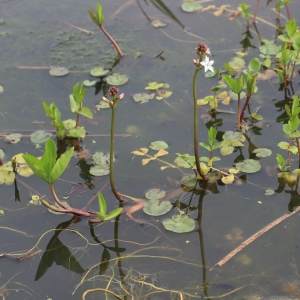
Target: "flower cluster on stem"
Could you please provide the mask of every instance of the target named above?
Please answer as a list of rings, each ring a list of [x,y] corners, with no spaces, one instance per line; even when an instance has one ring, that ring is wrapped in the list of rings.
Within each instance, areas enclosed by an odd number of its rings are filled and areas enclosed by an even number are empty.
[[[195,48],[196,50],[196,54],[198,55],[198,59],[197,60],[195,59],[192,60],[193,62],[199,70],[203,68],[203,66],[205,70],[203,71],[207,72],[209,70],[213,72],[214,72],[214,68],[212,66],[214,62],[213,60],[209,60],[209,57],[206,55],[210,55],[211,53],[209,48],[203,43],[199,43],[197,47]]]
[[[116,106],[118,102],[119,101],[124,97],[124,93],[122,93],[118,96],[119,89],[117,87],[113,86],[109,88],[108,93],[111,96],[112,100],[107,99],[106,97],[102,97],[102,100],[106,102],[112,108]]]

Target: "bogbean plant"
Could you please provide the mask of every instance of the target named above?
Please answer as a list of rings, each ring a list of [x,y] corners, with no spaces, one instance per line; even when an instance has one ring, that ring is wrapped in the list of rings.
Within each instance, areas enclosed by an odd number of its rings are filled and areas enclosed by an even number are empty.
[[[65,136],[77,138],[84,138],[86,134],[84,127],[79,126],[79,120],[80,114],[90,119],[94,118],[91,111],[88,107],[83,107],[83,101],[86,93],[86,89],[84,89],[82,83],[77,83],[74,87],[71,95],[69,96],[70,100],[70,108],[73,113],[77,115],[75,120],[70,119],[62,121],[61,118],[61,114],[59,110],[54,103],[49,104],[49,105],[45,102],[42,103],[46,114],[51,120],[51,125],[56,129],[56,133],[57,137],[61,139],[65,137]]]

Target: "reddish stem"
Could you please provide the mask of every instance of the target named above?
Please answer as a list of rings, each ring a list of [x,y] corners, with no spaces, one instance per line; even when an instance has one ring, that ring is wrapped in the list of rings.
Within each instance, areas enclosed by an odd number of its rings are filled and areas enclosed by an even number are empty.
[[[120,56],[122,57],[124,56],[121,49],[120,48],[116,42],[112,37],[104,28],[102,25],[99,25],[100,28],[107,37],[111,42],[117,51]]]
[[[254,14],[253,19],[253,23],[255,23],[257,14],[258,12],[259,4],[260,0],[257,0]]]
[[[249,104],[249,103],[251,96],[247,96],[247,98],[242,110],[241,114],[240,115],[240,122],[242,122],[244,115],[246,109]]]
[[[285,3],[286,10],[287,14],[288,20],[291,20],[291,17],[289,8],[287,3]]]

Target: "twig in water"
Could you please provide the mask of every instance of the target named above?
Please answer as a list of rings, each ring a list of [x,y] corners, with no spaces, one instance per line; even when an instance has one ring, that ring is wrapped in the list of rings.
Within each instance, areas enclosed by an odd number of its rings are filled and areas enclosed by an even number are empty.
[[[221,266],[222,266],[229,260],[244,248],[266,232],[280,223],[286,219],[293,215],[297,212],[300,211],[300,206],[293,211],[293,212],[285,214],[279,218],[275,220],[271,223],[253,235],[245,241],[239,246],[232,251],[226,256],[213,266],[210,270],[211,271],[216,265]]]

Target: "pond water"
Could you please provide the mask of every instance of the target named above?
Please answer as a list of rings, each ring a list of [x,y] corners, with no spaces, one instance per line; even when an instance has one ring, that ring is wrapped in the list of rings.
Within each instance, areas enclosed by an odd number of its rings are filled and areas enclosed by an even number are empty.
[[[244,115],[250,129],[245,134],[245,146],[236,148],[231,155],[223,156],[218,149],[213,152],[222,159],[213,163],[215,168],[225,170],[246,159],[255,159],[261,163],[261,171],[251,174],[238,174],[233,184],[224,185],[220,180],[192,193],[181,187],[180,181],[184,174],[193,174],[191,169],[175,168],[176,153],[193,153],[193,100],[192,81],[195,68],[191,60],[196,57],[195,49],[199,42],[205,42],[210,48],[215,67],[222,70],[225,62],[232,61],[237,52],[244,52],[246,64],[260,53],[261,39],[273,40],[279,43],[276,26],[284,28],[287,19],[284,7],[277,21],[274,4],[261,1],[258,13],[256,28],[251,24],[247,31],[246,22],[240,15],[230,21],[228,15],[238,7],[240,1],[231,1],[224,12],[218,16],[213,15],[224,2],[215,0],[202,3],[203,7],[215,4],[216,8],[201,12],[188,13],[181,10],[182,0],[153,0],[103,1],[104,26],[120,45],[125,57],[119,59],[115,50],[105,36],[90,19],[87,9],[96,7],[96,1],[0,0],[0,52],[1,56],[0,83],[4,90],[0,95],[0,147],[5,153],[4,163],[17,153],[30,153],[36,156],[42,156],[44,145],[37,149],[28,136],[37,130],[54,131],[43,109],[42,102],[54,102],[61,111],[63,119],[75,118],[69,108],[69,97],[75,84],[87,80],[96,80],[96,85],[87,88],[84,105],[92,110],[95,119],[80,118],[80,123],[88,133],[81,145],[88,153],[109,152],[111,110],[105,109],[97,110],[96,106],[109,87],[104,77],[92,77],[89,72],[95,67],[100,66],[110,71],[106,76],[116,72],[126,75],[130,80],[118,89],[126,95],[116,108],[115,139],[115,179],[118,190],[126,196],[125,210],[136,205],[130,197],[146,200],[145,193],[153,187],[165,190],[173,207],[166,215],[153,217],[138,209],[133,215],[142,225],[122,214],[119,219],[90,226],[86,217],[75,222],[71,215],[52,215],[44,205],[30,205],[31,196],[37,193],[52,201],[49,187],[34,175],[27,178],[19,176],[15,185],[1,185],[1,208],[5,212],[0,218],[1,243],[0,248],[0,294],[3,299],[242,299],[293,299],[300,290],[299,214],[295,214],[262,235],[221,266],[215,265],[248,238],[299,204],[298,184],[288,185],[278,181],[276,153],[286,156],[286,152],[277,146],[279,142],[288,140],[281,128],[287,120],[283,105],[292,102],[288,96],[299,93],[299,75],[297,71],[289,94],[281,89],[278,77],[258,81],[258,91],[251,99],[250,111],[264,117],[260,122],[251,122],[248,110]],[[90,156],[82,159],[73,157],[67,170],[55,185],[56,192],[61,199],[65,197],[70,205],[81,209],[101,189],[108,205],[108,212],[119,205],[110,189],[108,176],[96,177],[88,174],[93,162]],[[236,130],[237,101],[231,100],[230,105],[219,104],[219,114],[209,114],[209,105],[199,106],[199,141],[207,141],[207,129],[213,125],[218,130],[217,139],[221,142],[224,132]],[[161,221],[179,214],[178,201],[181,209],[191,201],[190,217],[195,220],[196,228],[192,232],[180,234],[165,230]],[[153,99],[146,103],[135,103],[133,95],[144,92],[150,82],[166,83],[173,95],[162,100]],[[142,166],[142,157],[131,153],[142,148],[149,148],[152,141],[163,141],[168,144],[167,155]],[[198,99],[212,94],[211,89],[221,81],[217,76],[209,78],[201,70],[197,82]],[[51,66],[68,67],[69,75],[55,78],[48,73]],[[9,133],[21,133],[23,138],[16,144],[7,142],[3,136]],[[253,152],[257,148],[272,149],[272,155],[259,159]],[[290,5],[291,14],[297,18],[300,13],[300,4],[295,0]],[[168,24],[160,28],[151,27],[153,19]],[[297,168],[297,156],[292,154],[292,169]],[[98,207],[96,199],[88,209],[96,211]],[[253,14],[256,1],[247,1]],[[209,156],[208,151],[200,147],[200,155]],[[265,194],[266,189],[274,190],[275,194],[269,196]],[[150,149],[148,154],[152,156],[158,152]],[[171,163],[174,167],[162,168]],[[27,258],[17,262],[17,257]]]

